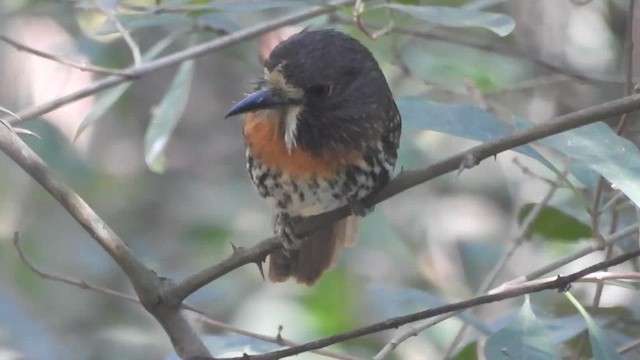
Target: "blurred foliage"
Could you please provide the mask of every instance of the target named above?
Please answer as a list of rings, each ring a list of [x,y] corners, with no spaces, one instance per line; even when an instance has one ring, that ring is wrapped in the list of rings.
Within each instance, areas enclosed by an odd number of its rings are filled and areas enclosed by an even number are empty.
[[[557,351],[553,345],[547,331],[537,319],[531,308],[531,305],[527,296],[526,300],[516,318],[512,322],[489,337],[485,346],[484,353],[488,359],[511,358],[538,360],[558,360],[561,358]]]
[[[574,241],[591,237],[592,233],[591,228],[574,217],[565,213],[558,209],[551,206],[544,206],[530,227],[527,237],[531,238],[534,234],[546,239],[569,241]],[[523,220],[529,216],[536,204],[527,204],[521,208],[518,217],[521,225]]]
[[[524,219],[548,190],[550,181],[568,167],[568,176],[527,233],[539,241],[521,243],[489,288],[526,274],[592,244],[592,233],[605,234],[637,223],[636,205],[640,202],[640,158],[636,114],[630,114],[623,137],[614,131],[619,119],[573,130],[506,152],[469,170],[435,179],[379,205],[375,213],[363,220],[359,244],[345,250],[339,263],[312,288],[263,282],[254,265],[234,271],[193,295],[188,302],[217,320],[260,334],[279,335],[300,342],[328,336],[397,316],[472,297],[510,246]],[[228,107],[252,89],[252,82],[262,74],[258,54],[262,43],[253,39],[177,65],[161,69],[19,125],[41,137],[23,136],[26,142],[116,230],[144,262],[163,276],[180,279],[229,256],[233,246],[250,246],[271,233],[270,209],[254,192],[246,174],[240,121],[222,119]],[[296,29],[334,27],[359,39],[375,54],[393,90],[403,117],[404,130],[398,168],[421,168],[478,143],[489,142],[564,114],[625,95],[625,34],[628,0],[595,0],[581,6],[577,1],[438,0],[358,1],[361,24],[372,34],[392,22],[392,31],[373,41],[353,23],[353,6],[300,23]],[[25,253],[39,268],[132,294],[128,281],[109,258],[55,202],[5,157],[0,159],[0,347],[0,359],[145,359],[176,358],[163,332],[140,307],[97,293],[39,279],[20,262],[11,241],[14,231],[20,232]],[[0,33],[15,40],[72,61],[124,68],[132,64],[131,52],[117,26],[104,12],[111,11],[136,41],[145,63],[250,26],[326,2],[313,0],[297,1],[202,0],[70,1],[9,0],[0,3]],[[599,359],[636,359],[640,354],[637,349],[620,356],[616,349],[637,339],[640,304],[634,279],[608,279],[596,307],[593,284],[575,284],[568,299],[550,292],[484,306],[445,321],[400,344],[390,359],[439,359],[449,351],[455,360],[486,358],[556,359],[570,356]],[[83,72],[2,45],[0,56],[0,111],[18,112],[90,85],[108,75]],[[280,345],[202,325],[205,341],[217,357],[269,351]],[[335,351],[370,359],[399,332],[411,330],[409,326],[333,347]],[[602,259],[598,252],[547,274],[572,272]],[[599,175],[613,184],[600,189],[600,209],[592,208]],[[613,253],[638,248],[637,235],[623,240]],[[637,274],[637,261],[610,270]],[[471,328],[456,346],[451,345],[463,323]],[[594,215],[599,217],[599,229],[592,229]]]

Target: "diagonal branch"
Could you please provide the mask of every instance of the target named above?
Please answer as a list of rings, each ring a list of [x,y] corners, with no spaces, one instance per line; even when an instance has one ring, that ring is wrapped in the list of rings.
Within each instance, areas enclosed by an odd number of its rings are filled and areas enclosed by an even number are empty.
[[[8,37],[0,34],[0,40],[14,47],[19,51],[23,51],[34,55],[43,58],[80,70],[102,74],[115,75],[126,75],[125,71],[117,69],[112,69],[88,64],[84,64],[68,60],[52,54],[33,48]],[[19,121],[21,120],[15,119],[13,121]]]
[[[553,121],[489,142],[479,145],[420,170],[404,171],[390,181],[388,185],[379,192],[364,199],[363,206],[371,207],[400,193],[434,178],[459,169],[461,164],[476,164],[483,160],[502,152],[549,136],[635,110],[640,108],[640,95],[633,95],[557,117]],[[271,237],[262,241],[252,248],[246,249],[240,249],[229,258],[183,280],[165,292],[166,296],[180,302],[194,292],[223,275],[239,267],[249,263],[262,261],[269,253],[279,248],[281,244],[277,238]],[[297,224],[296,230],[301,236],[318,228],[339,220],[350,215],[350,207],[346,206],[336,210],[306,219]]]
[[[352,5],[356,0],[337,0],[324,5],[309,7],[304,10],[253,26],[215,39],[140,65],[129,69],[123,76],[110,76],[99,80],[84,88],[51,101],[17,112],[18,116],[24,121],[47,113],[65,105],[104,90],[145,75],[154,71],[225,48],[284,26],[296,23],[335,11],[338,7]],[[3,118],[3,120],[15,125],[19,120],[12,118]]]
[[[410,36],[417,38],[434,41],[439,41],[468,47],[491,53],[494,53],[528,61],[550,72],[558,74],[572,79],[589,83],[621,83],[625,80],[616,77],[608,78],[591,77],[587,74],[582,74],[574,71],[546,61],[540,58],[533,56],[525,51],[514,47],[507,46],[495,41],[487,42],[476,38],[445,30],[431,29],[426,30],[413,26],[394,25],[389,31],[393,33]],[[347,18],[336,14],[330,18],[332,23],[346,25],[355,25],[361,28],[356,19]],[[379,22],[372,25],[376,26],[384,26]]]
[[[249,249],[240,249],[230,258],[176,284],[162,279],[136,259],[126,245],[90,207],[49,169],[42,160],[7,126],[0,126],[0,148],[51,194],[105,250],[123,270],[129,278],[144,307],[156,318],[170,338],[177,353],[184,358],[207,357],[209,353],[193,329],[179,310],[183,300],[198,289],[219,277],[249,262],[260,261],[270,252],[282,245],[276,238],[270,238]],[[541,138],[640,108],[640,95],[634,95],[556,118],[555,121],[495,141],[480,145],[421,170],[403,172],[381,191],[365,200],[364,205],[371,206],[410,188],[436,177],[457,170],[462,163],[470,167],[491,156]],[[330,6],[318,6],[257,26],[246,29],[130,69],[124,77],[111,76],[101,80],[82,90],[20,113],[21,118],[26,119],[40,115],[73,101],[172,64],[202,55],[285,25],[333,11],[335,6],[349,4],[354,1],[333,1]],[[376,327],[368,327],[331,338],[270,354],[271,358],[286,356],[378,331]],[[301,222],[296,228],[298,233],[303,234],[348,215],[350,210],[346,207]],[[439,309],[440,314],[510,297],[518,296],[524,292],[511,292],[481,297]],[[407,317],[392,319],[383,323],[380,329],[387,328],[437,315],[434,309]],[[527,287],[520,291],[540,291],[545,289],[562,288],[577,278],[560,278],[554,283]]]
[[[39,156],[21,140],[9,124],[16,121],[0,119],[0,149],[25,171],[59,202],[76,221],[84,228],[121,268],[131,282],[140,302],[149,313],[155,317],[169,337],[176,352],[181,358],[189,359],[211,356],[204,344],[180,310],[182,303],[164,295],[166,289],[172,289],[171,281],[158,276],[137,259],[123,241],[91,208],[83,199],[53,173]],[[349,4],[353,1],[339,0],[328,5],[315,7],[231,34],[208,43],[202,44],[131,69],[123,76],[111,76],[94,83],[89,87],[28,110],[17,116],[23,120],[45,113],[63,105],[94,93],[140,76],[168,65],[190,59],[263,33],[286,24],[302,21],[335,10],[337,6]]]
[[[55,273],[47,272],[40,269],[28,259],[20,244],[20,240],[19,233],[15,231],[13,239],[14,246],[21,261],[29,270],[42,279],[62,283],[85,290],[89,290],[116,299],[126,301],[131,303],[140,304],[140,300],[136,297],[88,282],[84,280],[69,277]],[[213,328],[280,345],[289,347],[298,346],[299,344],[286,339],[279,335],[277,337],[264,335],[246,330],[214,319],[206,313],[186,304],[182,304],[181,308],[192,312],[197,315],[200,322]],[[360,360],[358,358],[327,350],[321,349],[310,351],[319,355],[340,360]]]
[[[113,259],[127,276],[145,309],[155,317],[165,330],[178,354],[184,358],[190,358],[198,356],[208,356],[209,352],[190,324],[177,307],[161,303],[161,293],[167,283],[137,259],[123,241],[93,210],[84,200],[50,170],[41,158],[30,148],[26,145],[10,127],[0,124],[0,149],[34,179],[62,205],[67,211]]]
[[[43,279],[78,287],[85,290],[91,290],[105,295],[110,297],[132,302],[140,303],[136,297],[118,292],[104,287],[98,286],[84,280],[75,279],[54,273],[47,272],[39,269],[27,258],[20,244],[20,240],[19,233],[15,231],[13,239],[13,244],[21,261],[28,269],[39,277]]]
[[[95,4],[98,9],[113,23],[125,42],[129,48],[131,52],[133,60],[133,64],[136,66],[140,66],[142,63],[142,58],[139,46],[137,44],[129,32],[118,18],[116,12],[102,5],[100,1],[96,1]]]
[[[178,310],[181,303],[187,296],[219,277],[247,263],[261,261],[267,254],[281,246],[277,238],[270,238],[249,249],[240,249],[230,258],[212,267],[206,269],[174,285],[159,279],[153,272],[138,261],[122,241],[93,211],[83,200],[49,170],[41,159],[6,126],[0,126],[0,148],[57,199],[67,210],[117,262],[130,279],[145,308],[156,317],[170,337],[178,353],[185,354],[185,346],[199,355],[208,353],[201,341]],[[372,206],[414,186],[446,173],[457,170],[461,164],[473,164],[506,150],[564,131],[601,120],[640,108],[640,95],[634,95],[558,117],[553,121],[476,147],[448,158],[424,169],[404,172],[391,181],[388,186],[364,201],[364,206]],[[301,222],[297,228],[298,232],[302,234],[349,215],[349,209],[345,207]]]
[[[488,291],[505,267],[508,262],[525,241],[532,226],[542,211],[548,204],[562,183],[566,182],[566,169],[551,185],[543,199],[534,206],[522,222],[518,234],[513,238],[507,251],[503,253],[501,257],[496,264],[486,276],[478,291],[474,292],[476,297]],[[397,335],[381,349],[379,353],[374,358],[374,360],[380,360],[385,358],[403,342],[445,319],[433,319],[432,321],[419,325]],[[458,332],[456,338],[462,338],[468,328],[468,324],[464,323]],[[455,316],[460,312],[451,312],[447,318]],[[449,350],[455,347],[450,345]],[[475,309],[471,309],[472,314]],[[447,354],[443,357],[447,358]]]
[[[491,303],[532,293],[555,289],[562,292],[568,290],[572,283],[588,275],[609,267],[619,264],[640,256],[640,248],[611,259],[603,261],[566,276],[557,276],[553,281],[537,282],[526,284],[498,293],[480,296],[467,300],[402,316],[396,317],[351,331],[304,344],[300,346],[276,351],[259,355],[245,355],[241,357],[218,359],[222,360],[265,360],[278,359],[302,353],[310,350],[324,347],[356,338],[386,330],[393,329],[409,323],[430,318],[447,313],[466,309],[483,304]]]

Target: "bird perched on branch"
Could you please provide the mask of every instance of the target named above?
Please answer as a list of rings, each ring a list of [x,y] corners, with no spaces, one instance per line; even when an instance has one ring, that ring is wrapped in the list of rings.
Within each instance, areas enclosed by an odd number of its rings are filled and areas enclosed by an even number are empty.
[[[244,114],[244,131],[248,172],[259,193],[273,205],[276,213],[275,232],[283,241],[283,248],[270,255],[268,277],[271,281],[281,282],[293,277],[299,283],[311,285],[334,263],[341,248],[355,243],[357,215],[365,215],[360,200],[384,186],[392,174],[396,160],[401,131],[401,118],[389,87],[379,65],[367,48],[354,38],[334,30],[301,31],[275,47],[264,64],[264,77],[259,81],[256,91],[234,106],[226,116]],[[294,233],[291,219],[316,215],[350,204],[353,215],[309,234],[307,239],[298,239]]]

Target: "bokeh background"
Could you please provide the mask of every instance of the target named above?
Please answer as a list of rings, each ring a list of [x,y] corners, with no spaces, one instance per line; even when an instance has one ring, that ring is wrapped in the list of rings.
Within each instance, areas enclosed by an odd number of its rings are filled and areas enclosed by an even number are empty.
[[[146,264],[163,276],[180,279],[230,256],[233,244],[248,247],[271,234],[271,210],[256,194],[246,174],[240,118],[223,119],[226,110],[252,88],[252,82],[262,74],[259,53],[272,38],[252,39],[197,59],[186,107],[164,150],[164,172],[152,172],[145,162],[145,132],[178,67],[167,67],[136,80],[122,97],[75,139],[79,125],[102,98],[100,93],[19,125],[40,135],[24,139],[102,216]],[[472,297],[519,231],[518,213],[525,204],[539,202],[556,176],[542,164],[524,155],[509,151],[461,173],[446,175],[405,192],[377,206],[376,211],[363,220],[358,245],[344,251],[338,265],[313,288],[263,282],[256,265],[243,266],[191,296],[187,302],[220,321],[258,333],[275,336],[281,324],[283,338],[299,342],[330,335],[397,315]],[[444,103],[482,106],[507,124],[514,115],[537,122],[625,95],[625,41],[629,2],[624,0],[452,1],[398,1],[410,5],[470,6],[511,17],[517,26],[504,38],[483,27],[452,27],[430,24],[398,11],[368,10],[361,19],[372,32],[394,19],[394,30],[373,42],[354,25],[350,8],[295,25],[301,27],[336,28],[360,39],[377,57],[397,98],[412,97]],[[38,268],[131,294],[130,284],[115,264],[77,223],[44,191],[4,155],[0,158],[0,359],[159,359],[172,356],[171,346],[158,324],[138,305],[37,277],[21,262],[12,243],[13,232],[19,231],[24,252]],[[123,69],[131,64],[131,51],[92,1],[4,0],[0,5],[0,33],[22,43],[76,62]],[[170,14],[161,20],[135,23],[135,7],[154,7],[150,1],[99,1],[104,8],[123,10],[123,21],[143,52],[179,29],[196,29],[197,37],[178,36],[163,54],[304,8],[312,2],[226,1],[212,12]],[[87,86],[103,75],[85,72],[22,52],[2,42],[0,46],[0,106],[16,112]],[[421,168],[479,143],[472,140],[426,130],[428,120],[414,115],[406,117],[398,168]],[[519,247],[494,285],[528,273],[587,244],[589,240],[555,241],[534,236]],[[636,289],[608,286],[603,293],[599,323],[620,330],[610,333],[617,347],[631,340],[640,304]],[[585,322],[563,296],[550,292],[531,296],[537,316],[573,326],[574,333],[562,326],[554,336],[565,353],[578,346]],[[401,359],[442,359],[463,322],[455,317],[405,342],[390,357]],[[194,318],[219,356],[272,349],[274,345],[214,328]],[[524,299],[520,298],[478,308],[471,319],[496,330],[514,317]],[[386,332],[335,346],[333,350],[355,356],[372,357],[396,332]],[[589,226],[589,216],[571,190],[561,187],[550,203]],[[475,359],[477,353],[464,345],[477,341],[480,331],[471,330],[452,355],[460,359]],[[578,269],[602,258],[597,252],[558,271],[563,273]],[[576,285],[573,293],[589,305],[595,285]],[[635,223],[635,212],[621,213],[621,226]],[[590,186],[572,178],[579,191],[590,200]],[[634,141],[638,127],[631,124],[625,134]],[[562,166],[562,158],[546,150],[549,159]],[[629,360],[640,356],[638,351],[625,354]]]

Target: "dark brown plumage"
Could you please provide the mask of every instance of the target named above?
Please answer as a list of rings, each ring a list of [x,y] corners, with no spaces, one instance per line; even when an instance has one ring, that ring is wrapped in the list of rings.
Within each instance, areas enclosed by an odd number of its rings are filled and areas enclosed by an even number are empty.
[[[332,30],[319,30],[299,33],[282,42],[273,50],[264,66],[264,77],[259,83],[257,91],[233,107],[227,116],[245,113],[244,133],[247,150],[247,165],[250,176],[259,193],[273,205],[276,211],[276,233],[282,237],[286,249],[270,254],[269,280],[280,282],[292,277],[299,282],[311,285],[334,263],[341,248],[355,243],[356,218],[351,216],[331,226],[318,230],[302,243],[292,234],[289,218],[316,215],[349,204],[355,209],[359,209],[359,201],[387,183],[395,165],[401,130],[401,118],[385,78],[372,54],[361,43],[345,34]]]

